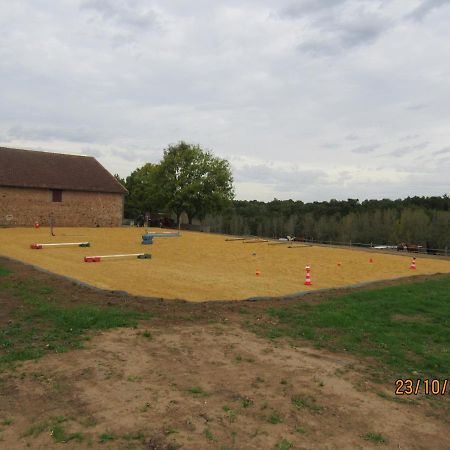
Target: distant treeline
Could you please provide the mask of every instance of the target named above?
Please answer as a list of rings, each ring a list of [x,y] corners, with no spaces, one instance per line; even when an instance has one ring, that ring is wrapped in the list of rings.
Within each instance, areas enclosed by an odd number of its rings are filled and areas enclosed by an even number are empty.
[[[210,215],[205,220],[211,227],[211,231],[230,234],[275,237],[292,236],[323,241],[382,244],[413,243],[429,248],[443,248],[450,247],[450,197],[445,195],[441,197],[411,197],[401,200],[366,200],[360,203],[358,199],[349,199],[345,201],[332,200],[327,202],[304,203],[300,201],[287,200],[283,201],[275,199],[271,202],[249,201],[234,201],[232,206],[220,215]]]

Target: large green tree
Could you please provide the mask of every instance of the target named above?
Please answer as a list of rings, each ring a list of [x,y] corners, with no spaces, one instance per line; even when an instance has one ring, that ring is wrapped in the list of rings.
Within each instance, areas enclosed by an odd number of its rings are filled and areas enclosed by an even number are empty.
[[[210,152],[203,150],[200,146],[190,144],[182,141],[175,145],[171,145],[164,151],[164,155],[160,165],[159,179],[165,204],[176,216],[179,224],[181,214],[185,211],[191,224],[194,218],[202,219],[209,213],[219,213],[230,203],[234,196],[233,181],[229,162],[215,156]]]
[[[164,200],[161,191],[160,172],[160,168],[158,164],[147,163],[132,172],[126,179],[124,184],[129,192],[125,202],[125,217],[135,218],[147,211],[153,212],[162,206]]]

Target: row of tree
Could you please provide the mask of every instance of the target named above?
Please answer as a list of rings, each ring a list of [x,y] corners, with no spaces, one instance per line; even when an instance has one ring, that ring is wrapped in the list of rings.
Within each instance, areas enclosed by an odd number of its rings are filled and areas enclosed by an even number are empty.
[[[230,234],[263,236],[276,238],[288,235],[300,237],[311,240],[353,243],[394,244],[402,242],[418,244],[431,248],[445,248],[450,246],[450,199],[447,195],[428,197],[411,197],[401,200],[366,200],[361,202],[357,199],[305,203],[300,201],[274,199],[270,202],[234,200],[233,180],[229,163],[196,145],[181,142],[167,148],[159,164],[148,163],[132,172],[126,179],[116,178],[130,191],[125,200],[125,217],[135,219],[146,212],[166,212],[174,215],[178,224],[183,212],[187,214],[190,224],[195,218],[211,226],[211,231]]]
[[[374,206],[377,201],[357,203],[353,201],[341,202],[336,201],[304,204],[297,202],[275,200],[269,203],[238,201],[234,202],[234,207],[223,214],[207,216],[206,221],[211,225],[211,231],[241,235],[250,235],[271,237],[292,236],[323,242],[360,243],[378,245],[394,245],[402,242],[421,245],[427,248],[444,249],[450,246],[450,200],[442,196],[442,209],[432,209],[426,206],[430,199],[422,198],[423,206],[411,205],[411,199],[391,201],[387,200],[379,201],[378,207]],[[293,207],[292,203],[297,203],[297,207]],[[338,203],[343,208],[337,208]]]

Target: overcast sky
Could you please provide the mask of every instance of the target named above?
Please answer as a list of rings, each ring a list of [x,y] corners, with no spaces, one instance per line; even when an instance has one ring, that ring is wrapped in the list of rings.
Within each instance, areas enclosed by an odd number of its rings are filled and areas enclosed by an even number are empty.
[[[232,162],[237,198],[265,200],[294,198],[306,201],[354,198],[397,198],[412,195],[450,195],[450,0],[197,0],[193,1],[173,0],[0,0],[0,145],[96,156],[109,171],[125,176],[145,162],[158,162],[166,145],[182,140],[199,145]]]

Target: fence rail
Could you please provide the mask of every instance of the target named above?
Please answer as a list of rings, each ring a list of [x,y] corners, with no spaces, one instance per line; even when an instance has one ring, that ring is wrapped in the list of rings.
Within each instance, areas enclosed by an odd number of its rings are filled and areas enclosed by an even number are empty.
[[[363,247],[384,250],[402,251],[407,252],[413,253],[434,255],[450,257],[450,250],[447,246],[443,249],[429,248],[421,246],[418,246],[412,250],[406,248],[399,250],[397,245],[387,244],[362,243],[358,242],[346,241],[319,240],[306,238],[301,240],[308,243],[315,244],[338,246]]]

